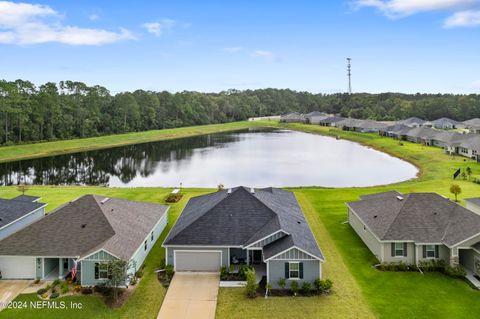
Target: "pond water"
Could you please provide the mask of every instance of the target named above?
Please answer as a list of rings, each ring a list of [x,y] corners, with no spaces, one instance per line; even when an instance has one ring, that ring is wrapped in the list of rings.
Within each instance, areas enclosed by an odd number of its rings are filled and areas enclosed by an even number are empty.
[[[173,187],[181,185],[187,187],[215,187],[220,183],[228,187],[240,185],[258,187],[315,186],[336,187],[369,186],[387,184],[415,178],[418,169],[411,164],[386,154],[349,141],[305,133],[283,130],[257,129],[234,132],[221,133],[149,143],[28,160],[0,164],[0,184],[5,185],[13,185],[21,181],[32,184],[55,185],[103,185],[113,187],[151,187],[158,186]]]

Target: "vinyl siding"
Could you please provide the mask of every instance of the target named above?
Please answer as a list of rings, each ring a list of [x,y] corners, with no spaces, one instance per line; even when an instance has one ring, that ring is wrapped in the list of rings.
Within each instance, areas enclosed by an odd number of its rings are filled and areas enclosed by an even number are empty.
[[[321,267],[321,262],[317,260],[289,260],[293,262],[298,261],[303,263],[303,279],[294,280],[286,279],[286,288],[289,288],[292,281],[297,281],[299,284],[299,288],[306,281],[313,283],[314,280],[320,277]],[[277,283],[280,278],[285,278],[285,263],[288,263],[290,261],[270,260],[267,265],[268,269],[269,281],[274,289],[279,288]]]
[[[415,244],[411,242],[407,243],[407,256],[405,257],[402,256],[398,257],[392,257],[391,254],[391,242],[386,242],[388,243],[382,243],[383,253],[384,253],[384,257],[383,261],[386,262],[402,262],[408,264],[416,264],[415,248]]]
[[[103,262],[116,258],[109,254],[104,251],[100,251],[79,262],[80,263],[81,277],[81,286],[93,286],[101,284],[105,282],[105,280],[101,280],[95,279],[95,262]]]
[[[208,246],[185,247],[183,247],[171,246],[171,247],[166,248],[167,260],[166,262],[170,265],[173,265],[174,261],[174,250],[207,250],[222,251],[222,266],[229,266],[229,248],[222,247]]]
[[[285,234],[282,230],[281,232],[275,233],[275,234],[271,236],[266,238],[267,239],[262,240],[254,245],[250,246],[253,247],[262,248],[270,243],[279,239],[285,236]]]
[[[364,225],[362,221],[353,213],[349,207],[348,218],[350,226],[354,229],[357,234],[374,255],[376,256],[378,260],[382,261],[382,245],[376,238],[369,230],[368,228],[364,229]]]
[[[4,239],[5,238],[15,232],[21,229],[38,220],[44,216],[44,207],[43,207],[34,211],[27,216],[24,217],[15,221],[11,224],[5,227],[0,230],[0,240]]]
[[[293,248],[281,254],[274,258],[271,259],[273,260],[315,260],[315,258],[295,248]]]

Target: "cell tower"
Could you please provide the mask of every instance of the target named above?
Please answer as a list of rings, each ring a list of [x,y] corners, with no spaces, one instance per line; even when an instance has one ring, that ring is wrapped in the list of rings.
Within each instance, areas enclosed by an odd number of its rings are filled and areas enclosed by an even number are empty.
[[[347,68],[348,84],[348,93],[351,94],[352,94],[351,77],[351,58],[347,58]]]

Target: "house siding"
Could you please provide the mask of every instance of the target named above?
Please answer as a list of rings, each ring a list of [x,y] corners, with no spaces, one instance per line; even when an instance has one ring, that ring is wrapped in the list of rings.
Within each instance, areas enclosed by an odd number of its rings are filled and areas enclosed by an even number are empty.
[[[6,226],[0,230],[0,240],[1,240],[12,234],[17,231],[27,226],[43,217],[45,213],[44,211],[44,207],[41,207],[28,215],[22,218],[15,221],[11,224],[7,226]]]
[[[285,236],[285,233],[281,231],[281,232],[276,233],[273,235],[262,240],[254,245],[250,246],[253,247],[262,248],[270,243],[279,239]]]
[[[315,279],[320,278],[321,270],[321,262],[318,260],[282,260],[284,261],[276,260],[270,260],[267,265],[268,269],[269,278],[268,279],[273,288],[279,288],[278,283],[279,279],[285,278],[285,263],[298,261],[303,263],[303,279],[294,280],[286,279],[286,288],[290,287],[291,282],[296,281],[299,283],[299,288],[306,281],[312,283]]]
[[[402,262],[408,264],[416,264],[415,245],[414,243],[410,242],[407,243],[407,255],[406,257],[400,256],[399,257],[391,256],[391,242],[386,242],[388,243],[382,243],[382,245],[384,257],[382,261],[385,262]]]
[[[354,229],[357,234],[374,255],[376,256],[378,260],[382,261],[382,245],[377,239],[370,231],[368,228],[364,228],[364,224],[353,212],[349,207],[348,214],[348,218],[350,226]]]
[[[295,248],[293,248],[271,259],[272,260],[316,260],[313,257]]]
[[[95,262],[105,262],[109,260],[115,259],[115,257],[111,255],[104,251],[100,251],[92,255],[81,261],[80,260],[81,276],[81,286],[93,286],[101,284],[105,282],[105,280],[101,280],[95,279]]]
[[[168,265],[174,265],[174,251],[177,250],[190,250],[194,251],[209,250],[222,251],[222,266],[229,266],[229,248],[224,247],[206,246],[184,247],[172,246],[170,246],[166,248],[167,259],[166,261]]]
[[[142,243],[135,253],[132,258],[132,266],[127,273],[134,274],[139,267],[143,264],[146,257],[153,247],[162,233],[166,226],[168,221],[168,210],[162,217],[159,222],[152,231],[153,231],[153,241],[151,238],[151,234],[150,232],[147,239],[147,250],[144,249],[144,243]]]

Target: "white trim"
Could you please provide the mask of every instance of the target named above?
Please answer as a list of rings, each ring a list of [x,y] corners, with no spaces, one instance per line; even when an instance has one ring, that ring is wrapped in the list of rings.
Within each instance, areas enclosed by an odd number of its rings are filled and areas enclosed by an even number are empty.
[[[266,264],[266,280],[268,284],[269,282],[269,261],[267,261]]]
[[[280,229],[254,242],[248,245],[242,247],[246,248],[244,249],[251,247],[251,246],[256,244],[262,241],[271,237],[280,232],[282,232],[286,235],[285,236],[291,235],[290,234],[281,229]]]
[[[176,250],[174,249],[173,254],[173,258],[174,260],[173,264],[174,268],[174,272],[176,272],[176,265],[177,267],[176,260],[176,253],[179,252],[211,252],[220,253],[220,269],[223,265],[223,254],[222,250],[180,250],[182,249]]]
[[[480,236],[480,232],[466,239],[454,244],[455,245],[450,246],[446,245],[447,247],[452,248],[456,246],[458,247],[461,244],[474,238],[478,236]],[[476,213],[471,212],[474,214]]]
[[[1,227],[0,226],[0,231],[9,226],[35,213],[41,209],[46,207],[47,205],[48,204],[44,204],[44,205],[22,216]],[[45,212],[43,212],[43,217],[45,216]],[[32,221],[32,223],[34,222],[36,221]]]
[[[99,252],[103,251],[118,259],[122,259],[120,258],[114,254],[103,248],[101,248],[81,258],[78,258],[78,261],[80,261],[84,260],[89,257]],[[90,261],[95,261],[93,260],[92,260]]]
[[[300,262],[298,261],[289,261],[288,264],[288,280],[298,280],[302,279],[300,275]],[[298,266],[298,277],[296,277],[292,278],[290,274],[291,274],[290,264],[297,264]]]
[[[294,248],[312,257],[317,260],[319,260],[323,262],[325,262],[325,259],[320,258],[309,253],[304,250],[301,249],[296,246],[292,246],[280,252],[275,255],[270,257],[270,258],[264,260],[265,262],[270,260]],[[308,259],[293,259],[296,260],[310,260]],[[287,260],[293,260],[291,259],[284,259]],[[281,260],[283,259],[278,259]]]
[[[185,247],[189,248],[202,247],[206,247],[231,248],[243,248],[242,246],[226,245],[203,245],[199,244],[185,245],[175,245],[177,244],[164,245],[162,244],[163,247]]]

